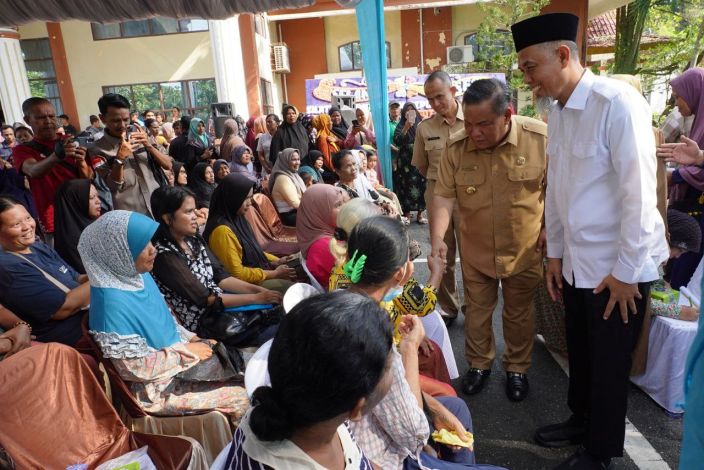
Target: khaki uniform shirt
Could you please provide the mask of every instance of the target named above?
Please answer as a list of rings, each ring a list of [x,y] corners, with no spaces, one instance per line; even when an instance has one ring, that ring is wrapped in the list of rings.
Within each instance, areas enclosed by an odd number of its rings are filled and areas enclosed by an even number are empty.
[[[462,104],[458,102],[458,109],[455,123],[451,125],[440,114],[436,114],[429,118],[422,121],[417,127],[412,160],[412,165],[418,167],[427,167],[426,179],[431,180],[437,180],[437,177],[440,161],[450,135],[457,133],[464,129],[464,120],[462,108]]]
[[[510,130],[506,138],[494,149],[478,150],[463,130],[451,136],[448,142],[447,154],[441,160],[434,194],[448,198],[456,198],[459,210],[462,263],[467,263],[485,275],[495,278],[504,278],[523,271],[541,260],[542,254],[536,251],[543,218],[545,193],[547,125],[541,121],[521,116],[512,116]]]
[[[133,156],[124,161],[123,182],[115,182],[109,174],[106,179],[108,188],[112,191],[114,209],[134,211],[152,217],[150,200],[152,192],[160,187],[149,166],[149,159],[146,149],[142,148],[134,152]],[[112,162],[119,149],[121,140],[106,133],[101,139],[95,142],[93,147],[89,148],[89,155],[99,155],[105,158],[108,162]]]

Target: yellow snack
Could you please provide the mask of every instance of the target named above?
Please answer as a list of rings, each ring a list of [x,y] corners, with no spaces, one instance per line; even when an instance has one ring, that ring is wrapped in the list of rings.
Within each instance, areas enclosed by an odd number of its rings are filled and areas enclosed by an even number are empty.
[[[465,447],[471,450],[473,449],[474,438],[472,433],[468,432],[465,434],[468,440],[469,441],[464,441],[457,435],[455,431],[449,431],[445,429],[441,429],[433,432],[431,436],[435,442],[451,446]]]

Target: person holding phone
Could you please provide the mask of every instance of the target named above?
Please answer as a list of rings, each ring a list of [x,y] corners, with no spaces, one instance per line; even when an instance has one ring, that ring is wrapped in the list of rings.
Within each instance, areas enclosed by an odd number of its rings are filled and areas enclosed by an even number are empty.
[[[428,222],[423,213],[426,207],[424,196],[426,185],[426,179],[412,163],[417,125],[423,120],[413,102],[408,102],[402,107],[401,119],[394,133],[393,142],[399,149],[396,169],[393,173],[395,191],[400,201],[404,216],[409,218],[412,211],[416,211],[416,219],[419,224],[427,224]]]
[[[39,221],[47,243],[53,246],[54,220],[54,200],[57,188],[65,181],[72,179],[88,179],[92,177],[93,170],[86,162],[86,150],[75,143],[64,145],[68,142],[57,137],[58,123],[54,107],[46,98],[32,97],[23,102],[22,108],[25,120],[31,127],[35,138],[29,142],[16,146],[13,150],[13,163],[17,171],[30,178],[31,190],[39,216]]]
[[[355,119],[350,123],[352,124],[349,128],[347,136],[343,144],[344,149],[353,149],[365,145],[376,145],[376,139],[370,113],[358,107],[355,111]]]
[[[128,210],[152,216],[150,200],[151,193],[160,186],[169,184],[163,171],[172,169],[172,159],[158,150],[151,142],[146,132],[137,124],[130,124],[130,102],[122,95],[109,93],[98,99],[100,118],[105,126],[105,135],[95,142],[88,152],[92,156],[104,157],[110,166],[110,172],[107,176],[106,181],[112,195],[114,209]]]

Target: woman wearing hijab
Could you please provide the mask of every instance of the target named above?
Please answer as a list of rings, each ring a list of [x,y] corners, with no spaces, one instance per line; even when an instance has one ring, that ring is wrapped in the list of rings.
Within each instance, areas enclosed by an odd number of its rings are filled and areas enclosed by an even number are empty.
[[[308,189],[302,198],[297,219],[296,231],[299,247],[306,264],[307,269],[315,278],[321,286],[328,286],[330,274],[335,266],[335,258],[330,250],[330,242],[334,236],[337,215],[342,205],[349,200],[348,193],[341,188],[325,184],[318,184]]]
[[[306,129],[302,123],[298,121],[298,110],[293,106],[288,104],[283,106],[282,112],[284,119],[273,136],[270,148],[269,159],[272,164],[275,164],[280,153],[285,149],[289,148],[298,149],[299,155],[302,159],[306,156],[309,150],[309,140]]]
[[[295,278],[295,270],[285,264],[290,258],[278,258],[263,251],[245,216],[251,205],[254,183],[241,174],[230,174],[224,178],[213,193],[208,219],[203,236],[212,251],[231,275],[241,280],[283,293]]]
[[[150,240],[158,228],[158,223],[144,215],[127,211],[111,211],[85,229],[80,239],[78,249],[85,266],[90,284],[91,301],[89,319],[89,331],[105,359],[110,359],[122,378],[129,383],[134,396],[147,412],[161,414],[181,414],[185,412],[217,409],[229,414],[233,423],[237,423],[249,406],[245,389],[230,382],[218,359],[212,357],[211,345],[177,324],[155,282],[149,273],[153,267],[156,251]],[[198,367],[198,376],[209,376],[210,382],[180,380],[179,374]]]
[[[251,169],[250,170],[253,158],[251,149],[245,145],[241,145],[234,148],[231,154],[230,172],[244,175],[254,183],[258,183],[258,180],[255,174]]]
[[[172,169],[174,176],[174,186],[186,186],[188,182],[188,174],[185,168],[183,163],[174,159]]]
[[[426,180],[411,163],[416,130],[417,126],[422,120],[415,105],[411,102],[407,102],[402,108],[401,119],[396,129],[393,139],[394,144],[399,148],[397,164],[397,169],[393,172],[394,188],[402,207],[404,216],[409,218],[411,211],[417,211],[417,223],[422,224],[427,224],[427,220],[422,214],[425,209],[424,193],[426,188]]]
[[[78,272],[82,275],[86,272],[78,252],[78,241],[83,230],[100,216],[101,208],[97,190],[90,180],[81,179],[67,180],[57,190],[55,198],[55,235],[54,248],[60,256]]]
[[[209,160],[214,157],[213,143],[207,134],[205,124],[200,118],[191,118],[190,125],[188,132],[188,138],[186,148],[186,156],[185,165],[188,173],[200,162]]]
[[[326,170],[324,162],[324,156],[319,150],[311,150],[308,154],[305,159],[302,160],[302,164],[299,173],[304,172],[304,171],[310,173],[313,177],[314,183],[324,183],[324,176],[323,174]]]
[[[257,134],[257,131],[255,125],[258,117],[252,116],[246,121],[246,135],[244,139],[245,143],[248,147],[252,148],[255,142]]]
[[[238,146],[245,145],[244,140],[239,135],[239,125],[235,119],[228,119],[223,123],[224,131],[220,144],[220,154],[223,159],[227,160],[231,158],[232,151]]]
[[[198,209],[209,207],[212,194],[217,185],[215,183],[215,178],[213,169],[207,162],[200,162],[194,167],[189,176],[188,181],[188,185],[196,195],[196,204]]]
[[[704,92],[704,68],[691,68],[670,82],[678,109],[684,117],[695,115],[689,137],[696,142],[700,148],[704,148],[704,100],[702,96]],[[697,214],[704,212],[704,205],[699,202],[704,190],[704,168],[694,165],[676,168],[671,176],[671,183],[673,187],[670,194],[670,207],[686,213]],[[679,257],[674,263],[670,273],[670,281],[672,288],[677,289],[687,285],[702,257],[702,249],[695,253],[686,253]],[[704,231],[704,217],[697,215],[695,217]]]
[[[341,148],[339,143],[340,139],[335,136],[332,132],[332,123],[329,116],[325,114],[321,114],[313,117],[313,125],[317,131],[317,139],[316,144],[319,151],[324,156],[324,166],[328,171],[332,171],[332,155],[338,152]]]
[[[222,179],[226,176],[231,173],[229,163],[223,159],[219,159],[214,162],[212,166],[216,185],[219,184]]]
[[[331,132],[333,136],[337,139],[335,143],[340,147],[343,145],[344,141],[347,137],[349,127],[342,114],[340,108],[336,106],[333,106],[329,108],[328,114],[330,117],[332,127],[331,128]]]
[[[306,189],[305,184],[298,173],[300,166],[301,158],[298,150],[293,148],[287,148],[282,151],[272,169],[272,173],[269,182],[269,187],[272,199],[280,216],[282,221],[285,225],[292,226],[296,226],[296,212],[299,206],[301,198]]]
[[[359,147],[363,145],[376,145],[376,139],[370,113],[366,112],[360,108],[355,109],[356,123],[353,120],[353,126],[349,128],[348,132],[343,145],[345,149],[351,149]]]

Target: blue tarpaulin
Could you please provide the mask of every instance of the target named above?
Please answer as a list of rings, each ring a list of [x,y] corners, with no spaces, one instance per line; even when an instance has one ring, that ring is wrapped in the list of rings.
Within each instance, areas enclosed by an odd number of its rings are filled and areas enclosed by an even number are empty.
[[[390,149],[387,84],[387,67],[384,23],[383,0],[362,0],[356,7],[356,15],[359,32],[364,74],[367,82],[370,106],[376,136],[377,148],[385,186],[393,190],[392,167]]]

